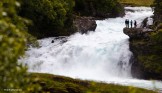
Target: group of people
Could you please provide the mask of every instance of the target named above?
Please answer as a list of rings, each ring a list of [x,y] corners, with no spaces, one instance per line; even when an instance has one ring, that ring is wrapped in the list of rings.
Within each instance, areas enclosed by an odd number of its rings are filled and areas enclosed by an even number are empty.
[[[125,24],[128,29],[130,24],[131,29],[133,26],[133,21],[131,20],[130,22],[127,18],[125,21]],[[134,21],[134,27],[136,28],[137,27],[137,23],[135,19]]]

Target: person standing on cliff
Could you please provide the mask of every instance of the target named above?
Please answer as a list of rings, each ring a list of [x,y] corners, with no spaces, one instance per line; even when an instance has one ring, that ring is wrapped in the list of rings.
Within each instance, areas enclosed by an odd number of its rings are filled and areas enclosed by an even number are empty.
[[[132,19],[130,22],[131,28],[132,28],[133,23]]]
[[[127,18],[125,21],[126,29],[127,27]]]
[[[129,20],[127,20],[127,25],[129,29]]]
[[[137,23],[135,19],[134,21],[134,25],[135,29],[137,27]]]
[[[125,21],[126,28],[129,28],[129,20],[127,18]]]

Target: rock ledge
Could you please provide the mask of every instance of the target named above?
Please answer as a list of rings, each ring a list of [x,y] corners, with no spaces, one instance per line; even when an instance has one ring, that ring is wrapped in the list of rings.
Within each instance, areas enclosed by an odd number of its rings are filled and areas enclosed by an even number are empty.
[[[148,39],[149,38],[148,34],[153,31],[152,29],[144,28],[125,28],[124,27],[123,32],[130,37],[130,40],[135,39]]]

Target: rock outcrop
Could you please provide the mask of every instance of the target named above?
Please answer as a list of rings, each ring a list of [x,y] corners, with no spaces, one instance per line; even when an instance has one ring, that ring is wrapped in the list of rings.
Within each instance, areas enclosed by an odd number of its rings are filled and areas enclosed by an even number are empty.
[[[149,39],[149,35],[147,35],[153,31],[152,29],[142,28],[125,28],[124,27],[123,32],[130,37],[130,40],[135,39]]]
[[[90,17],[75,17],[77,18],[73,21],[74,27],[75,28],[77,32],[86,33],[89,31],[94,31],[96,29],[97,25],[95,19],[96,18]]]
[[[160,55],[162,55],[162,53],[161,49],[162,49],[160,44],[155,41],[157,40],[154,40],[155,34],[158,35],[157,33],[150,29],[136,28],[124,28],[124,33],[130,37],[130,41],[129,46],[130,46],[130,50],[133,54],[133,55],[130,61],[132,65],[131,72],[133,77],[145,79],[162,79],[162,75],[161,70],[162,72],[162,67],[161,63],[162,63],[161,59],[162,59]]]

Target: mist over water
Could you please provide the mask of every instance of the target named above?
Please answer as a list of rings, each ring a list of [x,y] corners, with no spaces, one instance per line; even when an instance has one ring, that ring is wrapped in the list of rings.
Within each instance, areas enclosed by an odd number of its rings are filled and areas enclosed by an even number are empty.
[[[134,79],[131,75],[131,65],[129,62],[129,60],[132,54],[129,49],[129,40],[128,42],[129,37],[123,33],[123,29],[125,26],[125,19],[136,20],[139,28],[140,24],[139,23],[145,18],[153,15],[153,11],[149,8],[143,7],[126,7],[126,10],[131,10],[134,12],[128,11],[126,11],[126,13],[125,17],[111,18],[104,20],[96,21],[97,23],[97,27],[95,32],[88,32],[88,34],[83,34],[77,33],[68,37],[62,37],[62,39],[56,39],[55,37],[51,38],[48,38],[39,40],[40,46],[42,47],[38,48],[32,48],[32,47],[27,51],[26,52],[26,57],[19,60],[25,63],[24,64],[28,65],[30,73],[31,72],[35,72],[48,73],[67,76],[75,78],[86,79],[91,80],[104,81],[108,83],[115,83],[125,85],[131,85],[144,88],[150,89],[154,89],[154,87],[159,88],[157,89],[162,89],[162,83],[159,81],[155,81],[155,82],[143,80]],[[52,40],[54,40],[54,43],[51,43]]]

